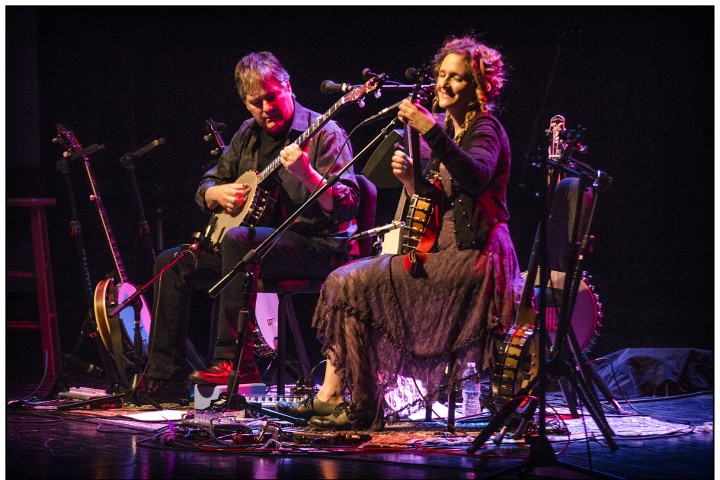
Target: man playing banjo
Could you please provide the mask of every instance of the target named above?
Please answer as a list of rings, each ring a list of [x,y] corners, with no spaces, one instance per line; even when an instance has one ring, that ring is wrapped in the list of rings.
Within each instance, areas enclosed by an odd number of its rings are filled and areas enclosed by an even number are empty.
[[[297,102],[291,88],[289,75],[272,53],[259,52],[246,55],[235,66],[235,82],[239,95],[252,117],[242,124],[215,166],[204,174],[197,190],[196,201],[202,209],[224,219],[236,219],[236,225],[213,237],[212,248],[198,256],[186,256],[162,275],[155,288],[147,377],[148,393],[158,401],[176,402],[187,394],[186,382],[227,384],[234,356],[238,315],[243,305],[243,282],[238,278],[228,283],[219,296],[218,333],[212,366],[205,370],[196,370],[187,375],[185,364],[187,330],[190,319],[190,297],[193,289],[209,288],[233,269],[249,250],[255,248],[265,239],[317,189],[325,183],[323,177],[337,172],[352,159],[352,152],[345,131],[333,121],[328,121],[303,144],[294,141],[309,129],[320,115],[305,108]],[[330,272],[350,259],[345,240],[357,230],[355,218],[359,203],[359,190],[352,168],[342,174],[340,179],[301,214],[267,254],[248,266],[255,279],[325,279]],[[239,367],[239,383],[260,382],[260,374],[254,362],[251,325],[245,328],[244,348]],[[268,206],[254,223],[245,221],[243,214],[256,195],[267,193]],[[257,171],[261,171],[276,161],[279,168],[271,178],[260,186],[242,180]],[[184,247],[177,247],[161,252],[154,267],[155,274],[162,271]]]

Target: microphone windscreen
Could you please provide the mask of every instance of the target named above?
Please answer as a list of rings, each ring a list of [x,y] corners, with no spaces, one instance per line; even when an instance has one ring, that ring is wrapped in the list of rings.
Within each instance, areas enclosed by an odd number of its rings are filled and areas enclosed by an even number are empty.
[[[321,93],[326,94],[334,93],[337,92],[342,91],[342,86],[337,84],[334,82],[330,80],[327,80],[323,81],[320,87]]]
[[[406,80],[413,83],[417,81],[418,77],[418,72],[416,68],[410,67],[405,72],[405,76]]]

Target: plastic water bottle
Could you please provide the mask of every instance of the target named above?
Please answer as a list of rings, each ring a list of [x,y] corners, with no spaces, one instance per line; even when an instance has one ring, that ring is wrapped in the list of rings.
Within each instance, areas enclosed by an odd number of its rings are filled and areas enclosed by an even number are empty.
[[[480,413],[480,391],[478,385],[477,371],[474,362],[468,362],[466,367],[462,375],[463,380],[462,397],[463,416],[466,417],[477,415]]]

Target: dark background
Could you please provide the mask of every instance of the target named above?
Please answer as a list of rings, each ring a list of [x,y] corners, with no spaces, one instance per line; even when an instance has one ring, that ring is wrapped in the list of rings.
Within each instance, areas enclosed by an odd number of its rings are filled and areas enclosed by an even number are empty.
[[[212,163],[211,145],[203,140],[206,118],[227,123],[226,142],[248,115],[235,90],[232,73],[237,60],[250,51],[273,50],[290,73],[294,90],[303,105],[323,113],[340,97],[320,94],[323,80],[361,84],[363,67],[388,74],[391,79],[403,81],[405,69],[427,63],[448,35],[474,31],[503,53],[510,70],[499,113],[512,142],[513,164],[508,196],[512,233],[521,265],[527,265],[538,217],[537,192],[545,177],[529,165],[546,155],[545,131],[553,114],[565,115],[569,128],[585,127],[588,150],[580,159],[614,178],[613,188],[602,195],[595,223],[596,242],[586,265],[602,305],[604,327],[592,356],[601,356],[623,348],[652,347],[713,348],[713,294],[714,290],[713,191],[714,11],[712,7],[334,7],[6,7],[7,196],[51,196],[59,202],[48,210],[60,329],[64,351],[73,348],[86,313],[80,262],[68,227],[71,217],[65,176],[56,169],[63,149],[52,142],[58,122],[74,132],[82,145],[103,144],[106,150],[91,156],[94,173],[131,282],[139,286],[151,278],[150,252],[138,233],[138,216],[129,174],[118,159],[161,136],[167,143],[135,161],[135,172],[155,251],[189,241],[193,232],[204,229],[208,218],[193,203],[198,178]],[[88,201],[89,186],[81,163],[73,160],[68,177],[73,185],[94,287],[113,267],[95,205]],[[334,117],[348,132],[365,118],[404,97],[402,93],[387,91],[379,98],[369,97],[365,109],[347,105]],[[13,227],[21,218],[7,211],[7,268],[27,260]],[[377,225],[387,223],[395,212],[399,190],[380,190]],[[354,152],[359,152],[382,127],[374,123],[351,136]],[[86,343],[79,355],[93,356],[94,344]],[[196,305],[207,307],[207,298],[200,293]],[[8,289],[9,306],[18,297]],[[207,323],[200,311],[197,324]],[[359,173],[368,156],[357,163]]]

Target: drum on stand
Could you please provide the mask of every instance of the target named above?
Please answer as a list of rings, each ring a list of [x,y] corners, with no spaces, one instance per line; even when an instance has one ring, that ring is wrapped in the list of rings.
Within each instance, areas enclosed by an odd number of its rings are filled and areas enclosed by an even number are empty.
[[[578,289],[574,309],[571,318],[571,324],[582,353],[587,355],[598,339],[602,325],[602,305],[599,301],[599,297],[594,291],[594,287],[590,282],[590,276],[584,271]],[[546,289],[546,298],[545,325],[551,341],[555,344],[559,320],[560,310],[562,302],[562,291],[566,276],[565,272],[551,271],[550,279]],[[536,294],[539,295],[539,280],[536,278]],[[522,277],[527,280],[527,272],[522,272]]]

